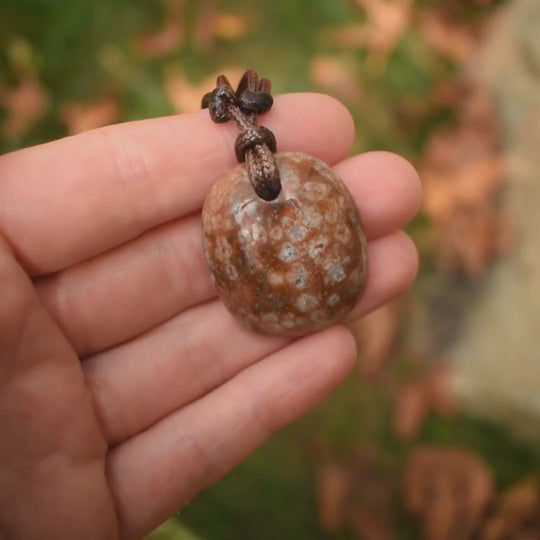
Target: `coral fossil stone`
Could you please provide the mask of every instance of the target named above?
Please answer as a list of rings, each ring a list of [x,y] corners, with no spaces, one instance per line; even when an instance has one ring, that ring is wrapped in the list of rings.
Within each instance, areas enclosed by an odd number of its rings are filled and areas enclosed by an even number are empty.
[[[206,258],[220,296],[229,311],[255,331],[273,334],[300,335],[323,328],[339,320],[353,308],[363,291],[367,274],[366,240],[353,199],[339,177],[322,161],[301,153],[293,152],[275,154],[283,189],[274,201],[265,201],[256,195],[249,180],[245,164],[239,165],[213,186],[205,201],[202,215]]]

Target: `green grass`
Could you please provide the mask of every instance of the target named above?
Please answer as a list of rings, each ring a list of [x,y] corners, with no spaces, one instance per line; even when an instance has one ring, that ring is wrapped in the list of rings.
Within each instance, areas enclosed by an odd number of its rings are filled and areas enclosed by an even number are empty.
[[[215,540],[239,538],[254,539],[341,539],[356,538],[346,528],[338,535],[327,535],[319,528],[315,495],[316,476],[321,464],[321,451],[344,463],[354,461],[354,456],[363,448],[375,449],[375,457],[370,469],[393,494],[387,509],[400,538],[420,538],[419,529],[407,515],[400,497],[404,464],[410,451],[418,444],[464,447],[477,453],[491,468],[498,489],[504,489],[540,469],[540,457],[536,448],[514,438],[501,426],[462,414],[449,418],[430,414],[418,441],[406,444],[396,436],[392,428],[393,396],[385,388],[359,383],[357,376],[352,376],[322,404],[300,421],[282,431],[219,482],[205,490],[180,511],[176,519],[201,537]]]

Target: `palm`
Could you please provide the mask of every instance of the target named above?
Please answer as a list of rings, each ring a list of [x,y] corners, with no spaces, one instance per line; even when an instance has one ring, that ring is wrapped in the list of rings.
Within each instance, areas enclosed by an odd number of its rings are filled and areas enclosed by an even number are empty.
[[[0,479],[6,488],[0,495],[0,531],[23,537],[88,537],[141,536],[250,453],[272,433],[312,406],[341,381],[354,364],[355,345],[347,329],[337,326],[297,341],[253,335],[238,325],[218,302],[202,255],[198,211],[208,187],[232,165],[233,128],[214,125],[202,114],[111,127],[1,158],[0,231],[6,240],[0,251],[0,274],[8,292],[0,311],[0,424],[6,434],[0,449]],[[348,117],[334,101],[316,95],[284,96],[263,120],[275,133],[282,149],[303,150],[336,165],[359,203],[370,242],[371,275],[366,294],[353,316],[360,316],[404,290],[415,276],[415,250],[404,235],[396,231],[415,213],[419,199],[417,177],[403,160],[388,154],[372,154],[341,161],[353,134]]]

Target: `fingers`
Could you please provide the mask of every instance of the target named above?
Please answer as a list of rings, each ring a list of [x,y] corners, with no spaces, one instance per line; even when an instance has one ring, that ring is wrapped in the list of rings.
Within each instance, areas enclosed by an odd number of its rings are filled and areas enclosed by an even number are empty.
[[[241,372],[225,385],[199,400],[167,417],[143,433],[116,448],[109,454],[108,469],[110,485],[115,497],[119,519],[125,536],[140,537],[176,511],[205,486],[215,481],[259,446],[275,431],[294,420],[320,400],[341,381],[353,367],[356,354],[356,346],[350,332],[338,326],[298,341]]]
[[[80,354],[85,355],[110,347],[134,337],[193,305],[209,300],[216,294],[203,257],[200,220],[196,215],[161,226],[117,249],[38,281],[37,288],[44,302]],[[410,164],[398,155],[381,152],[375,152],[354,157],[338,164],[337,168],[356,200],[368,238],[376,238],[402,227],[417,212],[420,202],[420,190],[418,176]]]
[[[187,311],[134,340],[91,357],[83,362],[87,383],[92,390],[97,414],[109,444],[115,445],[138,433],[173,411],[201,397],[231,378],[238,372],[289,343],[292,339],[264,336],[251,332],[233,318],[219,300],[215,299]]]
[[[416,214],[420,208],[422,200],[422,191],[418,174],[412,165],[399,155],[388,152],[376,151],[355,156],[335,165],[336,172],[343,178],[357,203],[361,217],[368,239],[376,238],[392,232],[406,225]]]
[[[94,537],[113,538],[116,531],[114,511],[103,469],[106,447],[94,416],[91,397],[81,372],[78,358],[38,299],[27,275],[0,236],[0,282],[2,286],[2,299],[0,303],[0,456],[0,538],[33,538]]]
[[[168,319],[186,308],[214,297],[216,293],[207,268],[202,248],[200,216],[193,215],[187,218],[163,225],[112,251],[35,281],[38,293],[80,355],[84,356],[130,339]]]
[[[240,371],[289,343],[290,339],[257,335],[247,330],[232,318],[218,299],[189,310],[139,338],[89,358],[83,363],[88,385],[92,388],[96,410],[109,443],[116,444],[146,429],[165,416],[223,384]],[[370,271],[366,293],[352,315],[355,319],[405,291],[413,282],[417,266],[416,250],[409,238],[403,233],[395,233],[369,243]]]
[[[121,244],[162,223],[193,212],[199,208],[210,186],[234,165],[234,141],[239,131],[232,123],[218,126],[211,121],[206,110],[197,113],[111,126],[0,157],[0,230],[11,244],[19,260],[31,274],[37,275],[59,270]],[[333,164],[344,156],[352,142],[353,126],[349,112],[334,99],[318,94],[292,94],[277,97],[274,108],[260,120],[275,133],[280,150],[299,150],[316,155]]]
[[[370,263],[366,290],[359,303],[348,316],[347,320],[353,320],[361,317],[372,311],[408,290],[414,282],[418,269],[418,254],[417,249],[411,238],[401,231],[396,232],[373,241],[369,243],[369,250],[368,254]]]

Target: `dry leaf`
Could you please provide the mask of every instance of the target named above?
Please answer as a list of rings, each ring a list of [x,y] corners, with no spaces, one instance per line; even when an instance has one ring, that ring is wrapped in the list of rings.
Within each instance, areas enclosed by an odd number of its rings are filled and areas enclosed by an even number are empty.
[[[366,47],[368,43],[366,35],[366,23],[360,22],[342,24],[329,30],[325,30],[322,41],[327,42],[333,46],[345,49],[358,49]]]
[[[441,364],[430,370],[425,376],[426,396],[431,409],[436,412],[443,415],[451,415],[456,413],[457,407],[455,396],[451,390],[451,377],[452,375],[450,365]]]
[[[412,0],[357,0],[357,3],[366,10],[368,23],[365,29],[366,41],[366,46],[370,49],[382,52],[387,53],[394,49],[404,32],[411,23],[412,13]]]
[[[435,51],[456,61],[461,61],[468,57],[472,52],[477,43],[477,39],[470,28],[466,27],[455,22],[449,17],[445,17],[441,10],[427,9],[421,13],[419,29],[422,37]]]
[[[165,56],[179,49],[181,45],[184,34],[184,28],[183,17],[185,5],[185,0],[167,0],[166,5],[167,13],[162,27],[153,33],[141,36],[136,41],[136,49],[140,56],[153,58]]]
[[[424,184],[424,209],[432,220],[438,255],[438,263],[442,270],[450,273],[463,272],[470,277],[475,277],[483,273],[492,258],[509,247],[511,236],[508,220],[501,212],[498,205],[499,195],[503,186],[504,167],[499,151],[499,138],[493,105],[486,91],[477,83],[470,81],[463,101],[458,109],[460,120],[455,128],[436,132],[430,141],[420,171]]]
[[[359,507],[352,513],[351,520],[351,527],[360,539],[375,540],[391,540],[395,538],[390,525],[388,517],[380,514],[377,510]]]
[[[396,433],[404,439],[411,440],[417,437],[428,414],[429,410],[429,402],[424,382],[420,381],[414,381],[404,386],[399,393],[396,403],[394,413],[394,426]]]
[[[120,119],[121,109],[119,102],[112,98],[106,98],[101,101],[90,104],[72,103],[67,103],[62,106],[60,110],[61,120],[66,126],[70,134],[75,134],[114,123]]]
[[[320,525],[323,531],[330,534],[338,532],[343,527],[346,515],[346,508],[348,495],[351,484],[350,472],[345,468],[335,463],[327,463],[320,469],[318,477],[317,490],[318,512]]]
[[[242,38],[252,30],[254,26],[253,19],[243,14],[222,12],[218,8],[216,0],[200,0],[198,8],[194,31],[194,38],[197,46],[203,49],[209,49],[214,43],[216,38],[221,40],[234,42]]]
[[[200,82],[196,83],[189,81],[181,68],[174,65],[165,76],[165,89],[174,107],[175,111],[184,113],[189,112],[195,112],[201,109],[201,101],[204,94],[212,90],[215,86],[217,76],[221,73],[226,73],[229,80],[234,85],[236,81],[240,79],[245,70],[236,67],[224,68],[218,72],[207,77]]]
[[[457,108],[466,95],[467,92],[463,85],[459,82],[443,79],[437,83],[434,91],[430,99],[430,105],[434,107],[450,107]]]
[[[458,13],[465,8],[470,8],[471,4],[481,7],[488,7],[492,5],[495,0],[454,0],[450,2],[441,3],[440,9],[448,12],[449,13]]]
[[[484,527],[481,536],[482,540],[504,540],[508,538],[538,538],[540,534],[540,487],[537,477],[520,482],[501,495],[494,514],[487,522]]]
[[[347,461],[338,463],[325,452],[324,464],[319,471],[316,491],[321,529],[328,534],[336,534],[346,528],[354,530],[362,537],[378,539],[392,538],[390,528],[389,509],[393,495],[392,489],[386,479],[374,472],[373,462],[376,454],[375,448],[370,446],[362,446]]]
[[[253,25],[250,18],[244,15],[228,13],[219,13],[214,21],[214,35],[221,40],[230,41],[236,41],[245,36]]]
[[[5,136],[9,139],[16,139],[25,135],[44,115],[47,109],[49,100],[47,95],[44,89],[36,77],[27,73],[22,76],[18,84],[15,88],[0,88],[0,105],[6,110],[7,114],[2,130]]]
[[[317,56],[312,59],[310,66],[310,71],[311,77],[315,84],[325,91],[335,95],[344,100],[351,102],[359,99],[361,95],[360,82],[360,78],[355,63],[343,58],[332,56]]]
[[[214,42],[214,37],[216,20],[219,14],[218,6],[216,0],[199,0],[197,8],[197,13],[194,28],[194,40],[197,46],[202,49],[209,49]]]
[[[492,476],[490,470],[473,452],[466,450],[425,446],[419,447],[412,452],[407,463],[404,480],[405,502],[408,510],[422,520],[425,537],[430,540],[468,539],[480,525],[483,513],[493,494],[494,489]]]
[[[372,63],[378,66],[384,64],[387,56],[396,46],[412,20],[412,0],[356,0],[357,4],[366,11],[367,22],[347,24],[337,28],[328,34],[325,38],[333,45],[346,48],[366,48],[372,55]]]
[[[407,440],[413,440],[418,436],[428,414],[432,411],[447,415],[452,414],[456,411],[456,405],[454,397],[451,392],[450,379],[450,367],[445,365],[438,365],[417,379],[405,384],[398,393],[394,413],[394,427],[398,435]]]
[[[364,378],[373,379],[380,375],[386,364],[399,331],[400,323],[401,306],[398,300],[385,305],[352,324],[351,328],[357,339],[359,346],[358,365],[359,371]]]

